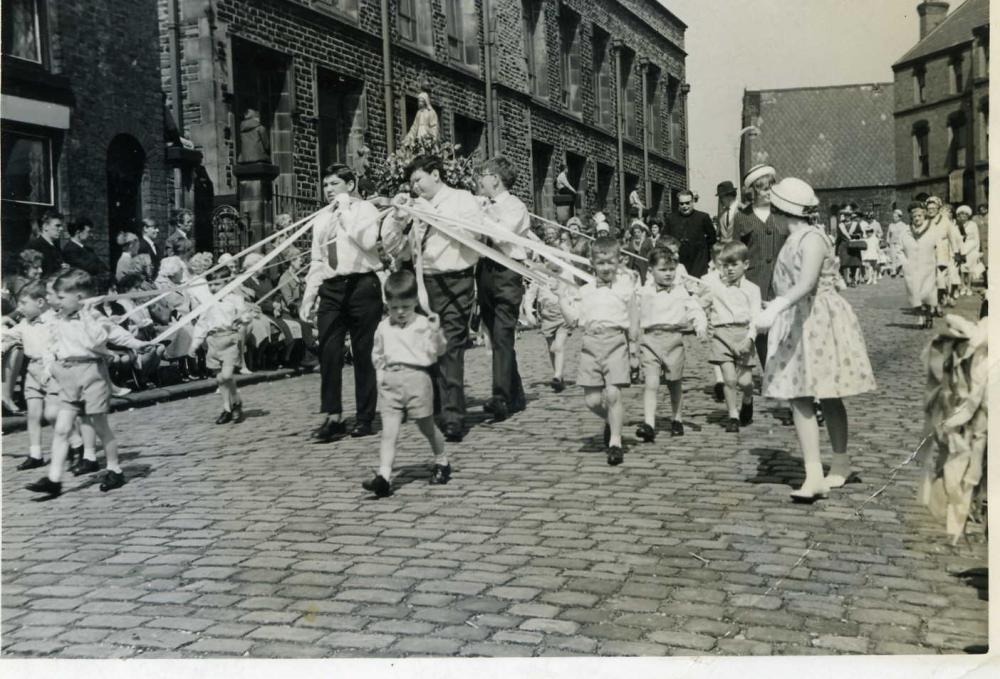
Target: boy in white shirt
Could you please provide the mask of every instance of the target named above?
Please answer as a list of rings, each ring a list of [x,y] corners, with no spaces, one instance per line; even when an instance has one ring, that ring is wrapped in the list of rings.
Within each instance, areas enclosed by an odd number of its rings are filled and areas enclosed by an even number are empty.
[[[622,434],[624,411],[620,389],[630,385],[629,340],[635,345],[639,334],[639,317],[635,279],[620,267],[620,245],[613,237],[602,235],[596,238],[591,247],[591,262],[597,281],[583,285],[577,298],[563,292],[560,296],[560,304],[568,323],[577,324],[583,329],[583,342],[580,355],[577,383],[584,388],[585,405],[605,422],[604,443],[607,448],[607,461],[610,466],[623,463]]]
[[[731,241],[723,246],[718,258],[720,275],[718,281],[704,281],[710,306],[709,321],[713,332],[710,362],[721,367],[725,384],[725,398],[729,417],[725,430],[731,433],[739,432],[740,426],[750,425],[753,416],[752,375],[754,340],[756,333],[754,322],[761,311],[761,289],[745,277],[749,262],[749,249],[740,241]],[[742,392],[742,405],[737,399]]]
[[[562,273],[559,266],[547,260],[545,266],[556,278],[551,287],[535,281],[529,284],[522,303],[524,317],[529,325],[534,325],[537,319],[542,334],[546,341],[551,363],[553,368],[553,377],[550,383],[551,388],[558,394],[565,389],[563,374],[565,359],[565,347],[570,331],[560,305],[560,291],[570,294],[575,293],[576,289],[571,282],[571,278]]]
[[[721,285],[719,256],[725,243],[723,242],[717,242],[712,246],[711,259],[709,270],[700,280],[701,285],[697,292],[699,299],[703,299],[705,306],[708,306],[710,300],[704,297],[704,286],[714,285]],[[720,403],[725,401],[724,382],[721,367],[717,364],[712,364],[714,383],[713,392],[714,400]]]
[[[68,436],[79,415],[85,440],[94,440],[95,435],[100,437],[105,449],[107,471],[100,485],[100,490],[104,492],[124,486],[125,478],[119,465],[117,442],[107,420],[111,396],[107,360],[112,355],[107,346],[109,341],[126,348],[141,349],[155,345],[137,339],[124,329],[96,313],[85,300],[96,294],[92,276],[80,270],[72,269],[59,275],[53,284],[58,315],[52,322],[54,360],[51,371],[60,391],[61,402],[54,426],[52,457],[47,476],[25,487],[29,490],[45,494],[52,498],[61,494],[61,480],[69,446]]]
[[[447,484],[451,476],[451,468],[444,447],[444,437],[433,420],[433,388],[430,371],[448,346],[437,315],[425,316],[417,314],[417,283],[415,275],[406,269],[392,273],[387,279],[383,290],[389,315],[380,322],[375,332],[372,359],[376,371],[382,426],[379,470],[373,479],[362,483],[362,487],[380,497],[391,495],[392,471],[399,431],[404,418],[413,419],[430,444],[435,456],[434,474],[430,480],[431,485]]]
[[[650,277],[639,292],[640,320],[642,335],[640,341],[645,379],[644,402],[644,422],[636,429],[636,437],[647,442],[654,442],[656,433],[655,422],[657,398],[661,372],[665,372],[672,408],[671,436],[682,436],[684,432],[681,409],[682,405],[682,382],[685,358],[683,332],[693,327],[698,338],[706,337],[707,319],[701,307],[677,278],[676,273],[679,263],[675,255],[665,248],[656,247],[650,252],[648,261]]]

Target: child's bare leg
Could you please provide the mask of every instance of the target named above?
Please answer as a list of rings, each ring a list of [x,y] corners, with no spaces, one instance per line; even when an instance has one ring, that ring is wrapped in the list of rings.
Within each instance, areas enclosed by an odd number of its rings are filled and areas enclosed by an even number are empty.
[[[379,474],[387,481],[391,480],[396,444],[402,421],[402,414],[397,412],[382,412],[382,429],[380,443],[380,459]],[[424,418],[431,421],[431,418]]]
[[[27,426],[29,437],[29,457],[36,459],[42,459],[42,422],[44,406],[44,401],[40,399],[34,399],[27,400]]]
[[[106,460],[106,468],[112,472],[121,473],[118,455],[117,441],[108,421],[106,414],[103,413],[81,418],[85,426],[89,426],[93,428],[102,441],[104,447]]]
[[[620,390],[617,386],[611,385],[606,386],[607,406],[607,419],[610,429],[610,439],[609,446],[614,447],[621,447],[622,443],[621,439],[624,417],[624,409]]]
[[[562,379],[565,360],[565,347],[568,336],[568,330],[565,328],[558,328],[550,349],[552,354],[552,358],[554,373],[554,377]]]
[[[84,450],[83,455],[85,460],[96,462],[97,458],[96,453],[97,439],[97,435],[93,426],[85,425],[79,417],[78,420],[82,437]]]
[[[738,377],[735,365],[731,362],[721,363],[721,368],[724,381],[724,388],[725,400],[730,420],[738,417],[739,404],[738,399]]]
[[[825,492],[828,488],[823,476],[819,437],[819,430],[812,398],[795,398],[790,401],[795,428],[803,455],[805,470],[805,479],[801,488],[792,494],[809,495]]]
[[[845,406],[840,398],[820,400],[833,452],[830,469],[830,473],[826,478],[827,484],[832,488],[844,486],[851,472],[849,457],[847,453],[848,435],[848,419]]]
[[[222,364],[222,366],[217,377],[217,382],[220,388],[220,392],[223,402],[224,410],[231,411],[234,403],[233,396],[235,389],[234,376],[235,366],[227,361]]]
[[[655,430],[657,400],[660,381],[660,375],[658,370],[647,370],[645,373],[645,383],[643,395],[644,415],[644,422]]]
[[[667,387],[669,392],[672,409],[673,419],[674,422],[682,422],[683,391],[681,380],[667,380]]]
[[[421,432],[427,439],[431,446],[435,456],[435,463],[441,466],[448,466],[449,462],[448,457],[445,451],[445,443],[443,435],[436,425],[432,416],[416,420],[416,424]]]
[[[48,475],[50,481],[57,483],[61,482],[69,447],[68,438],[77,415],[75,411],[69,409],[59,410],[53,429],[52,452]]]
[[[608,411],[604,401],[604,387],[584,387],[584,398],[585,404],[590,411],[601,419],[607,422]]]
[[[745,365],[739,367],[737,371],[737,385],[742,394],[742,402],[745,403],[751,401],[753,396],[752,371],[750,367]]]
[[[78,449],[86,444],[82,436],[80,418],[77,418],[74,422],[69,437],[69,445],[71,449]]]

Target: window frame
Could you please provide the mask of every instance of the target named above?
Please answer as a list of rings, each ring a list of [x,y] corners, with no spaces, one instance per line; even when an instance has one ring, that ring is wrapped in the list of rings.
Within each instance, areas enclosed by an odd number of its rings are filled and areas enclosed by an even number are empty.
[[[551,89],[548,83],[547,58],[538,59],[541,55],[547,57],[548,51],[548,42],[545,33],[545,3],[541,0],[521,0],[522,15],[524,53],[526,66],[528,86],[527,90],[529,94],[540,99],[547,100],[551,99]],[[541,28],[541,51],[539,47],[539,28]],[[540,50],[543,54],[537,54]]]
[[[480,45],[479,41],[480,29],[480,23],[478,14],[475,10],[475,0],[443,0],[446,19],[446,36],[450,61],[478,73],[481,67]],[[476,20],[475,31],[470,34],[464,18],[468,15],[474,16]],[[461,55],[457,59],[452,50],[457,47]],[[475,54],[475,63],[468,61],[469,54]]]
[[[3,51],[3,57],[17,60],[27,64],[35,64],[47,70],[50,68],[48,13],[47,0],[29,0],[33,3],[35,10],[35,27],[37,38],[37,50],[39,58],[37,61]],[[2,41],[5,47],[11,37],[7,28],[13,24],[9,19],[9,4],[5,4],[2,15],[3,31]]]
[[[915,179],[930,177],[930,126],[925,122],[915,123],[911,131],[913,158],[913,175]]]
[[[949,88],[950,94],[954,95],[962,93],[966,84],[964,77],[964,55],[960,53],[954,55],[950,58],[948,63],[949,69]]]
[[[949,170],[965,169],[968,165],[967,160],[969,141],[969,128],[968,121],[963,112],[949,117],[947,124],[949,163]],[[960,140],[962,145],[958,146]]]
[[[310,7],[316,11],[348,21],[354,24],[360,23],[360,0],[311,0]],[[353,9],[343,9],[338,6],[341,4],[347,4],[351,5]]]
[[[10,136],[41,140],[47,156],[48,182],[48,202],[42,202],[9,198],[0,190],[0,200],[5,203],[48,208],[54,208],[57,203],[57,182],[56,149],[57,139],[51,134],[47,134],[44,128],[36,128],[23,126],[15,123],[5,123],[0,134],[0,139]],[[2,157],[4,173],[10,167],[10,163]],[[0,178],[0,189],[2,189],[6,179],[6,174]]]
[[[922,64],[914,67],[913,74],[914,93],[913,104],[921,104],[926,103],[927,99],[926,84],[926,67]]]
[[[614,79],[609,69],[613,68],[613,61],[611,51],[612,44],[610,34],[596,25],[592,25],[591,39],[592,45],[592,69],[595,103],[595,124],[605,129],[614,129]],[[603,75],[607,82],[605,96],[602,96],[601,79]]]
[[[560,6],[559,15],[560,39],[560,102],[567,112],[577,117],[582,117],[583,111],[583,77],[581,41],[582,35],[582,16],[564,6]],[[575,56],[577,64],[575,78],[573,73],[572,60]],[[575,96],[570,88],[575,86]]]
[[[396,0],[396,16],[397,32],[401,40],[408,45],[426,53],[434,54],[433,4],[431,0]],[[403,29],[403,18],[413,26],[413,38],[403,33]],[[402,9],[404,3],[409,3],[413,11],[413,16],[403,14]],[[426,16],[429,23],[421,24],[420,18],[422,14]],[[425,33],[420,32],[422,27],[426,28]],[[422,42],[420,38],[426,38],[427,42]]]

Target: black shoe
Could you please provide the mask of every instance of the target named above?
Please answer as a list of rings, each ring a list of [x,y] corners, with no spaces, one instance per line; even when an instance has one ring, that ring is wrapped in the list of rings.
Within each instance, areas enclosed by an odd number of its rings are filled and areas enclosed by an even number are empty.
[[[509,416],[526,410],[527,405],[526,401],[521,401],[514,404],[509,407]]]
[[[565,390],[565,385],[564,381],[560,378],[553,378],[550,385],[554,392],[560,393]]]
[[[814,403],[814,408],[816,420],[819,425],[823,425],[825,422],[825,416],[821,405],[818,401]]]
[[[226,424],[231,422],[233,418],[233,413],[225,409],[218,417],[214,423],[218,425]]]
[[[370,436],[374,434],[372,423],[369,421],[358,421],[350,432],[350,436],[356,438]]]
[[[58,497],[61,493],[61,483],[51,481],[48,477],[43,477],[36,482],[25,485],[25,488],[30,491],[45,494],[51,497]]]
[[[673,420],[671,424],[671,436],[675,437],[684,435],[684,429],[683,422],[679,420]]]
[[[510,416],[512,411],[508,407],[505,401],[501,398],[494,398],[492,401],[492,406],[489,411],[493,416],[493,422],[500,422],[506,419]]]
[[[606,448],[610,445],[611,432],[609,424],[606,424],[603,431],[603,443]]]
[[[76,447],[71,447],[68,452],[67,461],[68,465],[71,467],[79,461],[83,459],[83,452],[84,450],[82,446],[78,446]]]
[[[33,458],[29,456],[25,458],[26,459],[15,468],[21,471],[33,469],[45,466],[44,460],[40,458]]]
[[[444,465],[434,464],[434,473],[428,482],[432,485],[442,485],[447,484],[451,477],[451,469],[450,465]]]
[[[607,451],[607,461],[608,465],[615,466],[621,464],[624,459],[623,451],[621,447],[617,446],[610,446]]]
[[[97,460],[91,460],[83,459],[78,462],[71,470],[74,476],[79,476],[92,473],[100,470],[100,465]]]
[[[456,443],[461,442],[464,437],[463,427],[460,423],[452,422],[445,425],[443,433],[446,441]]]
[[[496,399],[492,398],[483,403],[483,411],[488,414],[494,414],[496,406]]]
[[[233,407],[232,414],[232,423],[236,424],[244,422],[246,418],[241,404],[238,404]]]
[[[637,428],[635,433],[636,437],[647,443],[651,443],[655,441],[656,434],[654,428],[647,423],[642,423]]]
[[[753,402],[752,399],[742,403],[739,413],[739,424],[742,426],[747,426],[752,422],[753,416]]]
[[[380,475],[376,475],[372,480],[362,482],[362,487],[366,490],[374,493],[378,497],[388,497],[392,492],[391,485],[385,478]]]
[[[346,425],[342,422],[338,422],[332,419],[328,419],[311,435],[315,438],[321,441],[328,442],[343,436],[347,433]]]
[[[110,470],[106,472],[100,485],[100,490],[103,492],[107,492],[122,487],[125,483],[125,475],[121,472],[114,472]]]
[[[723,383],[716,383],[714,386],[714,400],[717,402],[723,402],[725,399],[724,387]]]
[[[727,422],[724,430],[728,433],[735,433],[739,432],[740,428],[740,424],[738,419],[734,418],[730,418]]]

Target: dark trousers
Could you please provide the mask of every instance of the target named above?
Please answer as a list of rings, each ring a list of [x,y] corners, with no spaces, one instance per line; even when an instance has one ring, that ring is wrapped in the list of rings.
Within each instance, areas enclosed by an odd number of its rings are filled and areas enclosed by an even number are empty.
[[[756,334],[754,342],[759,361],[762,374],[765,366],[768,347],[768,334],[766,333]]]
[[[454,423],[462,425],[465,412],[464,373],[464,358],[465,346],[469,336],[469,323],[475,298],[474,270],[470,268],[460,271],[424,276],[431,312],[439,316],[441,328],[447,341],[446,351],[438,360],[436,374],[436,391],[440,406],[441,421],[445,426]]]
[[[491,261],[481,261],[477,275],[478,289],[478,300],[482,322],[490,335],[492,346],[492,393],[494,397],[502,398],[509,407],[518,408],[525,406],[525,397],[516,359],[515,344],[515,332],[524,290],[521,275]]]
[[[375,370],[372,361],[373,342],[375,331],[382,318],[383,305],[379,280],[374,273],[334,277],[324,281],[319,290],[318,325],[318,339],[320,363],[322,412],[329,414],[342,414],[341,390],[345,335],[350,333],[352,347],[358,422],[371,422],[375,416],[377,397]]]

